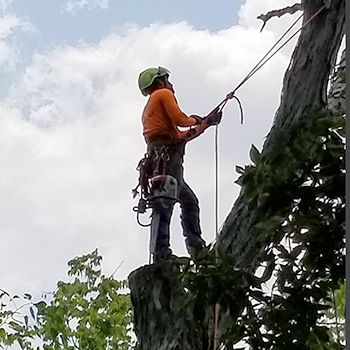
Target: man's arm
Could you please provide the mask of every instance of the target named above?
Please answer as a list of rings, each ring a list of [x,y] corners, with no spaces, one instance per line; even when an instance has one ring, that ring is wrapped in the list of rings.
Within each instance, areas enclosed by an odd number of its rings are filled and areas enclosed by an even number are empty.
[[[177,103],[174,94],[170,90],[166,89],[162,89],[159,93],[159,97],[166,112],[174,124],[175,126],[184,127],[194,126],[198,123],[197,119],[193,117],[189,117],[184,113],[182,112]]]
[[[222,118],[222,111],[220,111],[218,107],[208,114],[208,116],[204,117],[200,123],[189,130],[187,131],[179,132],[180,139],[186,142],[192,140],[200,135],[209,127],[213,125],[216,125],[220,123]]]
[[[204,122],[193,127],[189,130],[185,131],[179,131],[179,137],[181,140],[182,141],[188,142],[188,141],[192,140],[202,134],[210,125]]]

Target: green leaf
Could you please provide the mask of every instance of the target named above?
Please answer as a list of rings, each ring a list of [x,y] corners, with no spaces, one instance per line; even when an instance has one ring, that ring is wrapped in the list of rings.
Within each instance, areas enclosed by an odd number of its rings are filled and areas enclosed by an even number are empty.
[[[258,162],[260,158],[260,154],[257,148],[252,144],[251,148],[249,153],[251,161],[254,163],[252,164],[257,164],[257,162]]]
[[[25,326],[28,327],[28,316],[26,315],[24,316]]]
[[[32,306],[31,308],[30,306],[29,310],[31,315],[34,320],[35,320],[35,314]]]
[[[2,328],[0,328],[0,340],[5,338],[6,335],[6,331]],[[1,345],[1,341],[0,343]]]
[[[16,322],[15,321],[11,321],[8,323],[11,328],[16,331],[20,330],[21,326]]]
[[[264,283],[268,281],[271,277],[276,266],[275,260],[270,260],[268,261],[267,262],[267,266],[266,266],[262,276],[258,279],[262,282],[260,283]]]
[[[288,251],[283,245],[279,244],[276,248],[280,253],[279,255],[281,258],[288,259],[291,257],[289,252]]]
[[[30,294],[26,293],[24,295],[25,300],[26,299],[31,300],[32,298],[32,296]]]
[[[298,245],[300,246],[295,247],[291,252],[290,254],[293,259],[296,259],[297,257],[305,248],[303,245]]]
[[[45,301],[41,301],[37,303],[32,304],[37,308],[38,312],[38,314],[41,314],[44,309],[45,309],[46,305],[47,305]]]
[[[249,295],[255,299],[256,300],[260,302],[267,302],[268,300],[268,296],[263,293],[262,291],[258,290],[249,290]]]
[[[245,170],[243,167],[236,165],[235,169],[237,173],[242,174],[244,174]]]
[[[24,346],[24,344],[23,339],[19,338],[17,338],[17,342],[18,342],[21,348],[21,349],[25,349]]]
[[[240,186],[242,186],[243,182],[243,176],[241,176],[235,181],[233,182]]]

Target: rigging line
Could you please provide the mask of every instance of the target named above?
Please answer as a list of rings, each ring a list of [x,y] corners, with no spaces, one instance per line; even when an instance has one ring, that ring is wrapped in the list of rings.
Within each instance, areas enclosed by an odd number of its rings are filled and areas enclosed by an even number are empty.
[[[218,182],[219,174],[219,165],[218,167],[219,159],[218,135],[219,127],[218,123],[215,128],[215,138],[214,142],[215,152],[215,230],[216,234],[215,241],[215,248],[216,264],[218,259],[218,251],[219,223],[219,180]],[[214,312],[214,328],[213,350],[217,350],[218,344],[218,328],[219,308],[219,304],[216,302]],[[227,102],[227,100],[221,108],[222,109]]]
[[[284,33],[269,50],[260,60],[251,70],[243,80],[237,86],[233,91],[236,91],[256,72],[254,71],[259,69],[259,66],[264,60],[272,51],[283,39],[292,29],[299,21],[302,18],[303,14],[303,12],[295,21]]]
[[[240,119],[241,124],[243,124],[243,117],[244,119],[243,112],[243,108],[240,100],[237,96],[233,96],[233,99],[234,97],[237,101],[239,106],[241,118]]]
[[[289,42],[304,28],[327,7],[324,4],[320,9],[313,14],[301,27],[278,48],[268,57],[268,56],[272,51],[282,40],[286,35],[294,26],[300,19],[303,15],[299,16],[298,18],[286,31],[277,41],[271,48],[264,56],[254,67],[240,83],[229,93],[226,96],[214,109],[218,108],[223,109],[229,99],[233,98],[236,91],[259,70],[276,54]]]
[[[242,81],[232,92],[233,95],[248,79],[249,79],[259,70],[276,54],[288,43],[307,25],[316,17],[318,16],[320,12],[322,12],[325,7],[325,5],[323,5],[320,9],[313,14],[299,29],[291,36],[279,47],[268,57],[267,57],[286,35],[294,26],[299,20],[303,15],[303,14],[293,23],[276,43],[268,52],[248,74]]]
[[[232,95],[255,73],[256,70],[260,69],[259,65],[263,62],[263,61],[271,52],[283,39],[297,23],[301,18],[302,18],[303,14],[302,15],[297,18],[297,19],[285,32],[270,49],[260,60],[251,70],[246,76],[235,88],[231,93]],[[227,95],[226,98],[220,102],[218,106],[217,107],[221,106],[221,110],[225,105],[228,99],[229,99]]]
[[[219,222],[218,216],[219,208],[218,210],[219,203],[218,199],[219,195],[218,193],[219,183],[218,179],[219,175],[218,162],[219,162],[218,158],[218,135],[219,125],[217,124],[215,128],[215,223],[216,241],[218,238],[218,227],[219,225],[218,220]],[[215,253],[216,251],[216,257],[218,254],[218,249],[216,244]]]
[[[249,76],[249,78],[253,75],[261,68],[276,54],[285,46],[301,31],[304,26],[303,26],[296,32],[285,42],[269,57]]]

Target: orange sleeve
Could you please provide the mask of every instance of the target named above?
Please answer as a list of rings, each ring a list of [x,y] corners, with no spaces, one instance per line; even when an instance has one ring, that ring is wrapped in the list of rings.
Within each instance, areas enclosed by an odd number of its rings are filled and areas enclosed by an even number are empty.
[[[192,126],[197,124],[197,120],[193,117],[189,117],[184,113],[180,109],[178,105],[174,95],[170,90],[166,89],[159,90],[159,97],[164,108],[167,114],[170,118],[174,124],[174,125],[182,127],[187,127]]]

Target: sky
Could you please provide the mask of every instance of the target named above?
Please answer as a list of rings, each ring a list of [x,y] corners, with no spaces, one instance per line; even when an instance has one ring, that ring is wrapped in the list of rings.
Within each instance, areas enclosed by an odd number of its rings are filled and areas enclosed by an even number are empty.
[[[148,263],[148,229],[138,227],[132,208],[138,202],[132,199],[131,190],[137,183],[136,165],[145,152],[145,144],[142,135],[141,114],[147,99],[138,91],[137,78],[140,71],[151,66],[163,66],[169,69],[181,110],[188,114],[205,115],[237,85],[296,17],[288,15],[280,19],[272,19],[260,34],[261,23],[256,15],[293,4],[293,0],[248,0],[219,2],[192,0],[171,1],[157,0],[142,1],[138,0],[60,0],[0,0],[0,230],[1,234],[0,287],[12,293],[28,292],[38,296],[43,292],[54,290],[58,280],[66,280],[67,262],[74,257],[89,253],[97,248],[103,257],[103,272],[108,276],[120,265],[114,277],[125,278],[133,270]],[[249,164],[249,150],[252,144],[261,149],[279,103],[282,80],[296,40],[289,44],[236,93],[243,103],[245,122],[240,126],[237,103],[231,102],[227,105],[219,131],[219,220],[223,222],[239,193],[239,186],[234,183],[238,176],[234,166]],[[214,208],[214,129],[209,129],[197,139],[188,144],[185,159],[185,178],[200,199],[203,238],[209,243],[215,238]],[[179,221],[179,208],[175,209],[171,231],[171,243],[175,255],[187,255]]]

